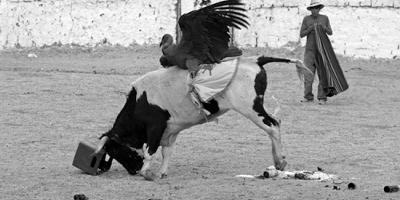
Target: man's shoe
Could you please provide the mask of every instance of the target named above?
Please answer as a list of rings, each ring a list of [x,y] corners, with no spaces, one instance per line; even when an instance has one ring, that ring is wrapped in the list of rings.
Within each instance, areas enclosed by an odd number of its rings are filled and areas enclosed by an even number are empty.
[[[303,98],[304,99],[300,100],[300,102],[305,103],[313,102],[313,99],[309,99]]]

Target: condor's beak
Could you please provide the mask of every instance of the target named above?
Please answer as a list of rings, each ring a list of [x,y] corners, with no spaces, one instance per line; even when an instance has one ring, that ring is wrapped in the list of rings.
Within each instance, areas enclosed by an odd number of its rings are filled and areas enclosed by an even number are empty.
[[[159,46],[162,47],[163,47],[166,42],[165,39],[165,37],[163,37],[160,42]]]

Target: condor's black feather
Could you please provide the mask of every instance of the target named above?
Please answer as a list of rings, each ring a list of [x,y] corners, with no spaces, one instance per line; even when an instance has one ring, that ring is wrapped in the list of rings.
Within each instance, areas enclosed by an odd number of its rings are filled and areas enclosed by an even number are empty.
[[[229,39],[230,41],[229,28],[231,27],[239,29],[245,28],[249,25],[245,11],[244,4],[237,0],[225,0],[185,14],[180,17],[178,21],[179,26],[182,32],[182,37],[180,42],[175,46],[172,44],[165,45],[162,40],[161,44],[163,47],[163,59],[168,61],[171,65],[177,65],[182,68],[185,68],[185,63],[187,59],[197,59],[201,63],[213,63],[218,62],[224,58],[229,50]]]

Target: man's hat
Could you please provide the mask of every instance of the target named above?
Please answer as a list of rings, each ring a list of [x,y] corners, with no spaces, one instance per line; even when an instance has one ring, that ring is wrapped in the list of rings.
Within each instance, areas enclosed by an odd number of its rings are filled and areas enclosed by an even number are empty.
[[[318,1],[316,0],[311,0],[311,2],[309,6],[308,5],[307,10],[310,10],[311,8],[318,7],[321,9],[325,6],[324,5]]]

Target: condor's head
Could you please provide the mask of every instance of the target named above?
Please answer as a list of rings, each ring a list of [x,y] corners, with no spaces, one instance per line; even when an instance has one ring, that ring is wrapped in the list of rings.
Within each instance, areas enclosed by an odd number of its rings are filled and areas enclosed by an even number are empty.
[[[173,44],[173,39],[172,35],[168,34],[164,34],[161,40],[160,45],[161,48],[164,49],[168,48],[169,46]]]

